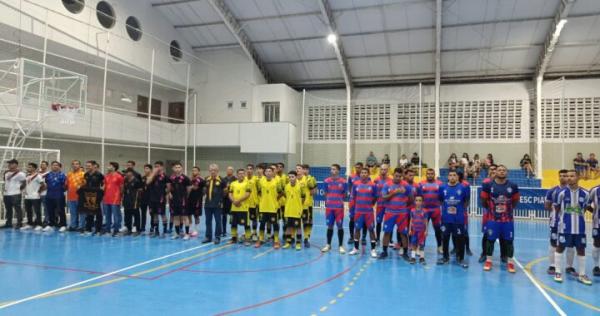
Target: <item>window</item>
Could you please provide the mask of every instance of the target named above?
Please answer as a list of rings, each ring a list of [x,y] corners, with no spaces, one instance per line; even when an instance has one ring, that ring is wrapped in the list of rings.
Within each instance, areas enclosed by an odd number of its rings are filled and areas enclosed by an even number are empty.
[[[74,14],[80,13],[83,9],[85,7],[85,3],[84,0],[62,0],[62,2],[65,8],[70,12]]]
[[[170,44],[170,54],[175,61],[179,61],[182,57],[182,53],[180,45],[177,40],[173,40]]]
[[[346,140],[346,105],[316,105],[308,107],[307,128],[307,132],[308,140],[320,141],[325,140]]]
[[[147,118],[148,108],[148,97],[138,95],[137,108],[138,113],[137,115],[138,117]],[[151,118],[155,120],[160,120],[162,100],[152,99]]]
[[[354,132],[353,134],[355,139],[360,140],[375,140],[390,139],[390,113],[391,109],[390,104],[361,104],[353,106],[353,118]]]
[[[242,101],[241,100],[240,105],[242,109],[246,109],[247,107],[247,103],[246,101]]]
[[[126,30],[130,38],[134,41],[138,41],[141,39],[142,35],[141,26],[138,19],[132,16],[129,16],[126,21]]]
[[[233,110],[233,101],[227,101],[227,109],[231,110],[232,108]]]
[[[542,137],[545,139],[596,139],[600,138],[600,128],[597,127],[597,123],[600,119],[600,97],[590,97],[586,98],[542,99]]]
[[[170,123],[174,123],[181,124],[185,123],[185,103],[183,102],[170,102],[168,105],[169,109],[169,113],[168,115],[170,119],[168,120]]]
[[[96,8],[97,12],[96,12],[99,23],[104,27],[108,29],[112,28],[115,24],[115,13],[113,8],[108,2],[104,1],[100,1],[97,5]]]
[[[264,113],[264,122],[279,122],[280,120],[280,103],[278,102],[263,102],[262,105],[263,105]]]

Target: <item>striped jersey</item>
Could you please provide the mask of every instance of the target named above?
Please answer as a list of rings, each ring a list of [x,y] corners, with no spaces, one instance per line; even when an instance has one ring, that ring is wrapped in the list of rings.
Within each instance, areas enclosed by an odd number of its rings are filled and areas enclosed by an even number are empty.
[[[374,181],[377,187],[378,194],[377,203],[377,210],[383,210],[385,207],[385,201],[383,198],[382,191],[385,184],[392,182],[392,177],[390,176],[383,178],[379,175]]]
[[[518,186],[510,181],[500,184],[495,181],[490,181],[489,183],[485,183],[482,187],[481,197],[488,200],[487,208],[489,213],[489,220],[492,220],[500,222],[513,222],[513,204],[518,202],[520,199],[520,195]]]
[[[325,186],[324,192],[325,198],[325,206],[327,209],[342,210],[344,209],[344,200],[346,196],[347,192],[347,184],[346,180],[340,177],[329,177],[324,180]]]
[[[423,208],[427,210],[435,210],[441,208],[441,202],[439,196],[439,189],[441,185],[442,187],[442,182],[438,180],[430,181],[425,180],[420,183],[418,188],[417,195],[421,195],[423,198]]]
[[[423,232],[427,230],[427,211],[423,208],[419,209],[413,208],[410,211],[410,219],[411,231],[416,232]]]
[[[408,213],[410,209],[410,204],[413,200],[414,192],[414,188],[410,185],[403,181],[399,183],[391,182],[386,184],[383,188],[382,195],[388,195],[392,192],[399,191],[386,201],[385,206],[385,212],[396,213]]]
[[[545,199],[548,202],[552,203],[552,207],[550,213],[549,223],[551,228],[553,228],[557,227],[557,223],[558,223],[556,215],[556,211],[554,207],[556,203],[556,199],[558,194],[561,190],[565,188],[565,187],[558,185],[547,191]]]
[[[555,206],[556,208],[558,220],[558,232],[561,234],[585,234],[585,221],[584,217],[586,204],[588,200],[589,193],[583,188],[579,188],[572,190],[568,187],[563,189],[558,193]]]
[[[358,181],[354,183],[352,188],[351,195],[351,199],[353,202],[352,207],[354,212],[367,213],[373,213],[373,207],[376,201],[377,197],[377,188],[375,184],[369,179],[366,181]]]
[[[589,194],[588,199],[586,205],[587,207],[591,207],[594,209],[593,216],[593,228],[600,228],[599,214],[600,210],[600,186],[596,186],[589,191]]]

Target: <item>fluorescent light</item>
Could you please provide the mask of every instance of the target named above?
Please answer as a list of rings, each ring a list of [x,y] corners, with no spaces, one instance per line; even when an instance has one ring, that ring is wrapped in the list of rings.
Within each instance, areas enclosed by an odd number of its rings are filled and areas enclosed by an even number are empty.
[[[119,99],[123,102],[130,103],[132,103],[132,101],[130,97],[126,94],[122,93],[124,94],[121,94],[121,99]]]
[[[331,44],[335,44],[337,41],[337,35],[333,33],[332,33],[327,36],[327,41]]]

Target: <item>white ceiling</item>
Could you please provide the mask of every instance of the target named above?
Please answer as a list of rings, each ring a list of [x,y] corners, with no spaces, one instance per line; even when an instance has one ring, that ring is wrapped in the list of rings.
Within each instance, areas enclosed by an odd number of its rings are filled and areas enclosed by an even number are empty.
[[[560,0],[444,0],[442,18],[442,77],[446,79],[475,78],[490,78],[533,75]],[[430,80],[434,74],[435,25],[435,0],[329,0],[353,83],[396,82],[407,80]],[[248,37],[273,82],[282,82],[295,86],[343,83],[342,73],[333,49],[326,40],[329,30],[320,11],[318,0],[225,0],[225,3]],[[600,69],[600,0],[576,0],[547,70],[547,74],[560,73],[586,74]],[[229,49],[240,45],[207,0],[147,0],[169,20],[193,47],[199,51],[210,49]]]

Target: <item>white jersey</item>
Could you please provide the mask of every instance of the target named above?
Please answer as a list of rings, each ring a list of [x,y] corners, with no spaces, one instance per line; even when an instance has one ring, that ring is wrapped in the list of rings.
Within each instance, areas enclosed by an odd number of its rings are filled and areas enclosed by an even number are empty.
[[[560,234],[585,234],[585,221],[584,217],[586,204],[588,200],[589,193],[584,189],[580,188],[573,190],[567,187],[558,193],[557,200],[558,232]]]
[[[14,172],[10,171],[5,172],[4,177],[4,195],[7,196],[17,195],[21,194],[21,186],[26,178],[26,174],[18,170]]]
[[[40,193],[39,191],[41,186],[44,182],[44,180],[41,175],[37,174],[29,175],[28,174],[26,181],[25,195],[25,199],[40,199]]]
[[[551,202],[552,206],[550,213],[550,218],[549,222],[551,228],[556,228],[558,223],[558,221],[556,215],[555,207],[556,207],[558,193],[565,188],[565,187],[558,185],[548,190],[545,198],[547,202]]]
[[[43,179],[45,183],[45,181],[46,177],[49,172],[50,171],[45,171],[47,172],[41,172],[39,173]],[[43,190],[40,194],[40,195],[42,198],[46,196],[47,192],[47,190]]]
[[[592,229],[596,229],[600,228],[599,222],[600,204],[600,186],[596,186],[590,190],[586,206],[591,207],[592,207],[594,211],[593,214],[593,224]]]

